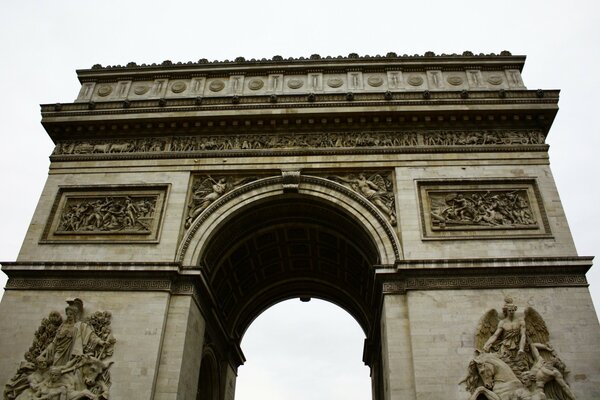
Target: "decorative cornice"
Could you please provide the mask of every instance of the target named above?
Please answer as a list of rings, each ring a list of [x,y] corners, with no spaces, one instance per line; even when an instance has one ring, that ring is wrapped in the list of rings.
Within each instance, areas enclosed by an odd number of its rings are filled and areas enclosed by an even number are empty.
[[[541,257],[537,258],[505,258],[436,260],[399,260],[394,268],[379,268],[376,272],[384,294],[401,294],[411,290],[440,290],[510,288],[552,287],[584,287],[588,285],[585,274],[592,264],[593,257]]]

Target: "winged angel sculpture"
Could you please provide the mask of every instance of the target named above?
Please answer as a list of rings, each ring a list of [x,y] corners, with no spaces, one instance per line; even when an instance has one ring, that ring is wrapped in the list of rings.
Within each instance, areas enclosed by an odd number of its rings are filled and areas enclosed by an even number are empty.
[[[486,399],[491,400],[576,400],[564,378],[568,371],[549,342],[549,332],[541,315],[531,307],[526,308],[522,316],[516,314],[517,307],[511,298],[506,298],[502,311],[503,317],[494,309],[488,310],[480,320],[475,337],[475,356],[471,361],[468,368],[468,375],[463,381],[471,394],[470,400]]]
[[[110,383],[109,369],[113,362],[106,363],[102,360],[113,355],[113,348],[116,341],[112,334],[111,325],[111,314],[107,312],[97,311],[83,321],[82,317],[83,311],[83,302],[77,298],[67,300],[68,305],[65,310],[65,319],[56,311],[51,312],[49,316],[43,319],[41,325],[35,333],[34,341],[14,376],[5,386],[3,400],[76,400],[81,399],[108,400]]]
[[[391,225],[396,225],[396,217],[394,209],[394,196],[392,188],[392,183],[381,175],[376,173],[368,177],[363,172],[357,176],[349,175],[345,177],[339,176],[332,176],[328,178],[339,182],[365,197],[382,211],[388,218]]]
[[[185,228],[188,229],[196,218],[215,201],[234,188],[243,184],[256,180],[256,177],[247,177],[235,180],[227,177],[221,177],[216,179],[210,176],[200,176],[194,183],[192,189],[192,197],[188,205],[188,213],[185,224]]]

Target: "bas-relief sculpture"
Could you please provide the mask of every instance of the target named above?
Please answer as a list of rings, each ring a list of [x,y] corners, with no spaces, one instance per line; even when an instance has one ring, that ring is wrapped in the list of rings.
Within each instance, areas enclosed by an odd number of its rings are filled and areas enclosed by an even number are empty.
[[[456,227],[491,227],[510,228],[514,227],[521,228],[532,226],[538,226],[530,206],[526,189],[507,191],[481,191],[428,192],[431,205],[431,219],[434,229],[442,229]]]
[[[141,153],[216,151],[239,150],[329,148],[334,149],[352,149],[372,147],[399,148],[415,146],[474,146],[497,145],[539,145],[544,143],[544,136],[540,130],[484,130],[480,131],[400,131],[396,132],[328,133],[266,135],[256,134],[237,135],[175,136],[169,139],[124,139],[92,141],[65,141],[56,145],[53,156],[88,155]]]
[[[111,313],[96,311],[83,321],[83,301],[77,298],[67,299],[68,305],[65,310],[66,319],[55,311],[42,320],[42,324],[35,333],[34,341],[13,378],[5,386],[3,400],[75,400],[80,399],[107,400],[109,396],[110,379],[109,368],[113,364],[102,361],[113,355],[113,348],[116,341],[111,332]]]
[[[209,175],[201,175],[193,177],[191,198],[188,203],[187,209],[186,220],[184,225],[187,230],[190,227],[195,219],[215,201],[226,193],[239,186],[257,179],[257,177],[248,177],[238,178],[227,176],[213,177]]]
[[[328,179],[338,182],[360,194],[376,206],[381,211],[386,215],[388,222],[392,225],[396,225],[396,217],[394,195],[392,180],[388,173],[371,173],[368,177],[366,173],[360,173],[356,175],[354,174],[328,176]]]
[[[576,400],[565,378],[569,371],[549,342],[549,332],[541,315],[531,307],[526,308],[523,315],[516,315],[517,307],[511,298],[506,298],[502,311],[502,320],[495,309],[489,310],[480,320],[475,337],[476,348],[474,357],[469,364],[467,377],[462,381],[471,395],[468,400]]]
[[[46,227],[42,240],[50,242],[95,241],[155,241],[158,236],[167,190],[166,186],[76,186],[72,187],[62,187],[58,192],[52,212]]]
[[[72,198],[68,199],[60,217],[60,221],[55,234],[76,232],[81,233],[90,232],[94,233],[107,232],[134,233],[147,233],[151,232],[152,221],[155,217],[157,196],[146,197],[115,196],[111,197],[84,199]]]

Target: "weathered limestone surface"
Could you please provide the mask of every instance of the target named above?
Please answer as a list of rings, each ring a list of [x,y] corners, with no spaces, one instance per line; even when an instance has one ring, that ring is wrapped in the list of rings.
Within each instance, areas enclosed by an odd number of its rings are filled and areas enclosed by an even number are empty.
[[[33,335],[43,318],[53,311],[63,312],[66,298],[77,296],[85,299],[85,309],[91,312],[98,310],[106,310],[112,313],[112,324],[113,334],[117,339],[114,354],[110,360],[115,364],[110,368],[112,381],[111,396],[115,398],[150,399],[154,389],[158,368],[159,356],[164,336],[168,304],[168,294],[159,292],[108,292],[7,290],[0,305],[0,320],[7,322],[0,325],[0,338],[2,357],[0,365],[0,380],[5,383],[14,375],[20,362],[33,341]]]
[[[77,71],[82,87],[75,103],[42,105],[42,123],[55,144],[48,178],[16,263],[2,263],[9,279],[0,310],[0,384],[13,377],[41,321],[51,310],[62,310],[66,298],[81,297],[87,310],[111,311],[115,342],[110,393],[113,399],[185,400],[216,394],[211,400],[234,400],[237,369],[245,361],[239,343],[250,322],[264,309],[284,298],[314,296],[329,299],[351,313],[366,333],[364,361],[372,367],[373,400],[467,400],[470,395],[462,384],[475,348],[474,336],[483,315],[510,296],[521,312],[527,307],[535,308],[547,325],[551,343],[571,372],[564,374],[577,400],[600,399],[600,331],[584,277],[592,259],[577,254],[550,169],[545,140],[557,111],[558,90],[527,90],[520,76],[525,56],[465,54],[445,55],[330,58],[251,60],[113,67]],[[200,370],[208,383],[210,388],[199,387]],[[143,195],[162,199],[144,203]],[[210,369],[201,359],[210,353]]]

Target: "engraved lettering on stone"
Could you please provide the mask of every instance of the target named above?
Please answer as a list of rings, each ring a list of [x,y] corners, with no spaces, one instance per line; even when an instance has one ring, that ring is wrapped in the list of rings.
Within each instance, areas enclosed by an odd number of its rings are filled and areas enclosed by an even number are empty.
[[[200,91],[203,80],[202,78],[196,78],[198,79],[194,79],[194,86],[193,91],[196,92]]]
[[[544,320],[534,308],[528,306],[522,315],[517,314],[517,308],[511,297],[506,297],[501,316],[495,309],[489,310],[480,320],[475,336],[475,354],[468,367],[468,376],[459,383],[464,383],[471,394],[468,400],[474,400],[482,398],[494,400],[508,400],[512,399],[533,400],[547,399],[568,400],[576,400],[566,380],[569,371],[549,341],[550,335]]]
[[[195,176],[192,185],[192,195],[188,205],[187,218],[186,216],[185,229],[189,228],[195,219],[215,201],[226,193],[241,185],[251,182],[257,179],[256,177],[250,177],[236,178],[228,176],[213,177],[209,175],[202,175],[200,176]]]
[[[342,184],[360,194],[372,203],[381,211],[386,215],[391,225],[396,225],[396,219],[394,195],[391,177],[389,173],[373,173],[368,176],[364,172],[357,175],[351,174],[341,176],[337,175],[333,176],[328,176],[327,178]]]
[[[68,198],[60,217],[60,221],[55,233],[59,234],[88,233],[150,233],[155,215],[158,196],[109,196],[111,197],[80,198],[74,197]]]
[[[510,70],[510,77],[512,78],[513,84],[518,86],[521,84],[519,76],[519,73],[516,71],[512,70],[511,72]]]
[[[342,86],[343,84],[343,80],[339,78],[331,78],[327,80],[327,85],[332,88],[337,88]]]
[[[182,81],[176,81],[171,87],[171,91],[174,93],[182,93],[187,87],[187,85]]]
[[[311,75],[312,87],[314,89],[318,89],[319,87],[319,75],[318,75],[314,74],[316,75]]]
[[[475,87],[479,87],[480,86],[479,71],[469,71],[469,72],[471,79],[472,82]]]
[[[112,91],[112,87],[109,85],[101,85],[98,90],[98,92],[97,92],[99,96],[104,97],[108,96]]]
[[[513,228],[536,227],[537,223],[533,215],[526,190],[522,189],[512,191],[502,190],[467,190],[445,191],[429,191],[428,195],[430,203],[432,228],[443,229],[457,227],[461,229],[472,227],[492,227]]]
[[[463,79],[459,76],[449,76],[446,80],[450,85],[457,86],[461,85],[463,83]]]
[[[260,79],[253,79],[249,81],[248,86],[251,90],[257,90],[261,89],[264,85],[264,81]]]
[[[4,391],[4,400],[24,400],[45,399],[49,400],[108,399],[110,384],[110,366],[114,363],[102,361],[113,355],[115,341],[111,327],[111,313],[99,310],[83,320],[83,303],[79,298],[67,299],[68,305],[65,310],[65,319],[56,311],[51,312],[48,317],[43,319],[35,334],[32,346],[25,354],[25,361],[21,362],[15,375],[6,383]]]
[[[142,95],[146,94],[149,90],[149,86],[145,85],[136,85],[133,90],[136,95]]]
[[[153,94],[155,95],[159,95],[162,91],[163,86],[164,82],[165,81],[160,80],[155,82],[155,86]]]
[[[413,75],[407,79],[407,82],[412,86],[418,86],[422,85],[424,81],[422,77],[421,76]]]
[[[125,97],[127,86],[128,88],[128,83],[126,82],[120,82],[119,85],[119,96],[123,97],[124,95]]]
[[[224,89],[225,85],[225,83],[221,80],[213,80],[209,85],[209,89],[213,92],[218,92]]]
[[[382,78],[377,76],[372,76],[367,79],[367,83],[371,86],[373,87],[377,87],[381,86],[384,82]]]
[[[503,80],[503,79],[501,76],[497,75],[493,75],[489,77],[488,76],[487,82],[493,85],[498,85],[502,84]]]
[[[298,89],[302,87],[304,83],[303,82],[301,79],[290,79],[287,84],[289,88],[294,89]]]

